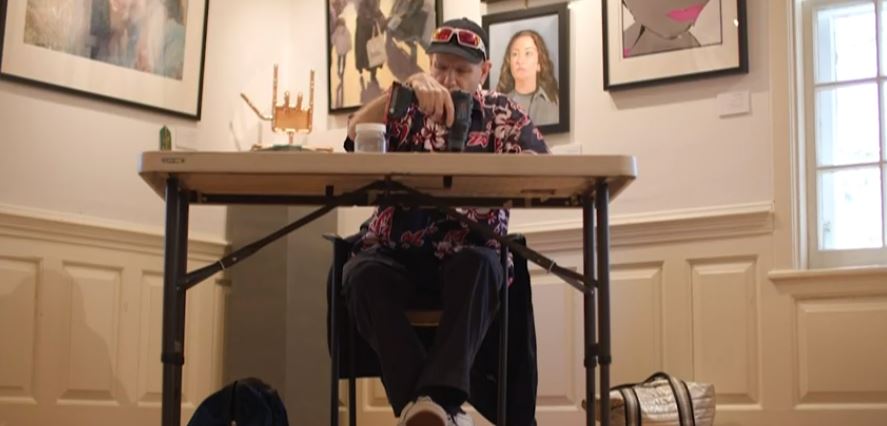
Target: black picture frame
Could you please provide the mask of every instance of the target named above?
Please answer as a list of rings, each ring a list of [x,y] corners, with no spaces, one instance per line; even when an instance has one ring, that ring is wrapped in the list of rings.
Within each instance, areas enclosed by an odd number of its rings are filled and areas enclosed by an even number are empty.
[[[129,22],[143,30],[138,34],[151,34],[138,39],[137,51],[128,45],[127,55],[120,53],[123,48],[111,49],[113,42],[118,41],[111,32],[110,12],[96,0],[71,3],[70,14],[53,13],[49,5],[41,9],[24,0],[0,0],[0,78],[104,100],[196,120],[201,119],[204,65],[209,5],[209,0],[188,0],[182,8],[180,3],[157,3],[157,7],[146,12],[147,19],[161,17],[149,13],[162,14],[163,27],[153,26],[149,32],[147,21]],[[76,25],[64,25],[51,19],[71,19]],[[64,28],[69,31],[60,35],[58,28]]]
[[[508,47],[522,37],[527,41],[532,40],[542,62],[549,58],[549,65],[540,67],[532,78],[536,88],[531,97],[528,110],[531,119],[539,130],[544,134],[568,132],[570,128],[570,16],[566,2],[544,6],[486,15],[482,19],[482,25],[490,40],[488,51],[492,65],[490,74],[483,87],[503,92],[515,101],[522,97],[516,89],[518,83],[511,73],[511,66],[506,59]],[[540,39],[543,44],[543,50],[538,45]],[[506,72],[512,77],[503,79]],[[548,82],[539,86],[539,80]],[[535,35],[530,35],[526,31],[532,31]]]
[[[643,31],[643,22],[636,22],[627,1],[621,0],[602,0],[603,54],[603,90],[612,91],[735,74],[743,74],[749,71],[746,0],[709,0],[693,9],[687,8],[664,13],[672,19],[691,23],[679,37],[673,34],[671,40],[683,40],[685,45],[680,46],[651,48],[640,36],[654,36],[665,31]],[[657,0],[653,2],[639,3],[632,7],[668,7],[666,1]],[[648,16],[658,16],[663,11],[657,10]],[[661,21],[647,25],[662,25]]]
[[[428,16],[432,9],[429,4],[431,0],[364,0],[358,3],[345,0],[326,0],[327,60],[328,113],[345,113],[354,111],[370,100],[379,96],[395,81],[400,81],[417,72],[428,71],[430,66],[424,45],[430,44],[430,37],[435,28],[441,24],[443,15],[443,0],[433,0],[433,17]],[[365,11],[372,10],[373,2],[378,6],[377,23],[385,23],[379,27],[385,41],[385,61],[374,73],[367,68],[358,69],[358,65],[370,65],[357,57],[367,58],[366,53],[358,55],[357,45],[363,46],[363,52],[367,51],[367,23],[373,19],[359,19],[370,15]],[[348,35],[337,34],[337,21],[341,17]],[[337,50],[346,50],[344,57],[344,68],[339,72],[339,55]],[[336,45],[347,40],[351,41],[347,49]]]

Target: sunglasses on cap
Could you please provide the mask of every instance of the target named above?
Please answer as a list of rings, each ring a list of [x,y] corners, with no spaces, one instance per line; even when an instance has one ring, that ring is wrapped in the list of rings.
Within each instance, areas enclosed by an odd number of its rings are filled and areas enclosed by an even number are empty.
[[[483,53],[485,59],[487,55],[484,43],[479,35],[469,30],[450,27],[441,27],[436,29],[432,36],[432,42],[448,43],[455,35],[456,37],[457,43],[462,46],[479,50]]]

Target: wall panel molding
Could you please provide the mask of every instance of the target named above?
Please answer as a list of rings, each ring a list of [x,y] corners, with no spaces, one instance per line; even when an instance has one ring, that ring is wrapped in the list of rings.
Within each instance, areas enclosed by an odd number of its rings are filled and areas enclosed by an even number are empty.
[[[582,312],[578,292],[563,283],[556,276],[542,274],[535,271],[531,274],[535,321],[537,332],[537,360],[540,371],[537,395],[537,407],[570,407],[577,410],[581,399],[578,395],[581,384],[571,366],[581,362],[581,341],[582,331],[581,324]],[[550,348],[559,348],[556,350],[547,350]]]
[[[100,266],[63,262],[65,289],[66,297],[65,304],[68,311],[64,319],[67,324],[66,335],[62,338],[67,341],[62,353],[66,355],[64,361],[67,379],[59,403],[115,403],[119,390],[114,379],[119,357],[118,337],[120,321],[120,303],[122,280],[122,268],[111,266]]]
[[[887,267],[852,267],[850,268],[840,268],[805,270],[779,270],[769,272],[768,277],[780,291],[800,298],[805,295],[858,296],[874,296],[887,294]]]
[[[163,253],[163,230],[130,223],[113,221],[58,212],[54,212],[0,204],[0,236],[7,236],[57,242],[62,242],[104,248],[118,248],[152,254]],[[228,241],[212,237],[191,235],[189,242],[189,256],[199,260],[214,260],[224,253]]]
[[[612,377],[615,384],[629,382],[639,382],[645,380],[652,372],[665,370],[664,351],[664,324],[663,311],[664,261],[657,262],[634,263],[613,265],[611,272],[611,318],[612,330],[621,330],[612,334],[612,354],[615,359],[631,359],[629,363],[613,363],[612,368]]]
[[[759,315],[757,258],[753,257],[740,258],[698,258],[689,260],[692,299],[693,335],[694,346],[693,363],[694,377],[698,380],[718,383],[718,403],[723,404],[755,404],[759,402],[759,349],[758,321]]]
[[[887,356],[887,267],[858,267],[800,271],[788,270],[770,272],[769,277],[777,290],[789,298],[791,312],[792,400],[797,410],[821,412],[849,412],[871,410],[882,413],[887,411],[887,366],[882,362]]]
[[[887,409],[887,368],[884,364],[887,352],[887,297],[859,297],[855,298],[801,299],[795,304],[796,350],[797,403],[808,408],[815,408],[822,405],[841,406],[850,409],[857,405],[880,404],[881,409]]]
[[[610,220],[611,230],[611,247],[633,246],[703,240],[734,238],[770,234],[774,228],[774,208],[771,202],[755,203],[705,208],[622,215],[613,215]],[[511,227],[510,232],[525,234],[538,251],[556,251],[582,249],[582,222],[580,218],[561,221],[538,222],[524,226],[516,225]]]
[[[0,403],[16,403],[35,404],[33,389],[34,380],[33,359],[35,348],[35,337],[34,332],[38,320],[36,303],[37,295],[37,284],[41,258],[23,258],[0,255],[0,361],[0,398]]]

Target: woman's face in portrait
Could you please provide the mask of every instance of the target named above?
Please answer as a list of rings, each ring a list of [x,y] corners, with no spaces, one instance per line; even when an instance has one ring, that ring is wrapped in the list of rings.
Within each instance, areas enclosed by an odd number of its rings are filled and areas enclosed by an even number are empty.
[[[674,38],[683,33],[693,26],[704,8],[710,0],[622,0],[634,18],[640,25],[664,38]]]
[[[509,66],[513,77],[516,82],[535,80],[537,74],[540,70],[539,57],[539,51],[532,37],[528,35],[523,35],[515,39],[512,44],[509,53]]]

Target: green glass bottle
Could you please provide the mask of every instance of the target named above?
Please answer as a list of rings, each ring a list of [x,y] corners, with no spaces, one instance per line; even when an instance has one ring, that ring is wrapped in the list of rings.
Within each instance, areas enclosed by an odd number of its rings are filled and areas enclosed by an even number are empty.
[[[159,149],[163,151],[168,151],[172,150],[171,132],[165,125],[160,129],[159,136]]]

